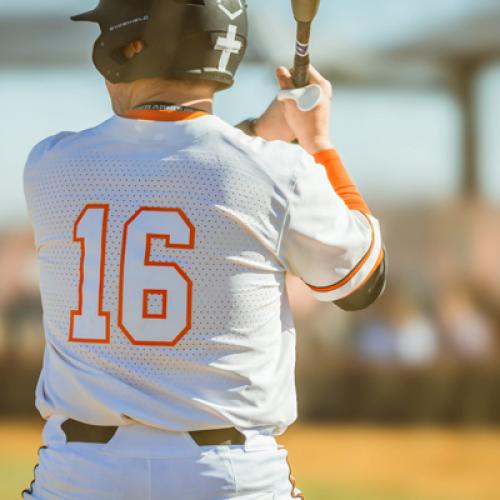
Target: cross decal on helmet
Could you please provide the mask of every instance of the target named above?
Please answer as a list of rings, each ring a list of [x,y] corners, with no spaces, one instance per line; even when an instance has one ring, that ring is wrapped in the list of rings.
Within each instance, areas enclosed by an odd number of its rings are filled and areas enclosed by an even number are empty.
[[[216,44],[215,49],[222,51],[221,58],[219,64],[219,71],[226,71],[229,63],[230,58],[232,54],[238,54],[243,46],[242,42],[236,39],[237,31],[237,26],[233,25],[229,25],[227,35],[226,37],[219,37]]]

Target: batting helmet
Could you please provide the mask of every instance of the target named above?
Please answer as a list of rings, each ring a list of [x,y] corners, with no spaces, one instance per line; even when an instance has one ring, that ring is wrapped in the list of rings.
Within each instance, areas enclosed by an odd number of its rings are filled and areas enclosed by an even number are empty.
[[[101,34],[94,46],[93,61],[100,73],[108,80],[114,83],[129,82],[146,78],[161,77],[174,79],[207,80],[219,83],[221,88],[229,88],[234,82],[235,74],[242,60],[247,47],[248,25],[246,0],[101,0],[95,10],[72,17],[73,21],[89,21],[99,23]],[[129,43],[141,39],[145,45],[144,51],[129,60],[124,55],[123,50]]]

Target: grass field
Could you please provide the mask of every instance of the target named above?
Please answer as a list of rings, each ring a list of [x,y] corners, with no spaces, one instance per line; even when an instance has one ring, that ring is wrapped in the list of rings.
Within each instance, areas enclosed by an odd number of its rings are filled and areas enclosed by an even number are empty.
[[[390,429],[302,425],[294,427],[280,440],[289,450],[294,473],[308,500],[500,500],[500,431],[486,431],[478,430],[460,431],[425,429]],[[40,424],[31,422],[5,422],[0,422],[0,500],[8,500],[20,498],[19,492],[30,482],[40,440]]]

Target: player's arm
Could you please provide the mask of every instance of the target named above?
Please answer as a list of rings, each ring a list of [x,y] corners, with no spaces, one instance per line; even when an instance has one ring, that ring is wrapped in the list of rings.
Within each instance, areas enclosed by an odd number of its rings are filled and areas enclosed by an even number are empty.
[[[378,224],[374,219],[370,210],[344,166],[340,157],[334,149],[319,152],[315,156],[316,162],[324,167],[328,180],[334,191],[343,202],[349,211],[358,212],[371,219],[375,222],[375,227],[371,228],[372,236],[367,252],[378,252],[374,265],[369,264],[367,275],[362,280],[346,297],[336,301],[337,305],[343,309],[351,311],[363,309],[372,304],[381,294],[385,288],[386,280],[386,257]],[[356,267],[362,273],[362,266],[358,264],[350,274],[353,278]],[[377,237],[380,241],[380,251],[376,243]],[[371,258],[367,258],[368,263]]]
[[[330,104],[332,92],[331,84],[312,67],[310,74],[311,82],[319,84],[323,90],[323,100],[317,108],[307,113],[301,112],[293,101],[285,101],[284,114],[287,124],[309,155],[305,154],[302,159],[291,198],[288,219],[282,235],[281,252],[291,271],[303,279],[310,287],[315,297],[322,301],[333,301],[343,309],[354,310],[365,308],[376,300],[385,287],[386,271],[385,255],[379,224],[348,174],[337,152],[333,149],[329,138]],[[279,68],[278,77],[282,89],[293,88],[292,74],[284,68]]]
[[[386,259],[384,254],[384,258],[381,263],[373,272],[372,276],[367,280],[366,284],[350,295],[345,298],[335,302],[340,308],[346,311],[356,311],[365,309],[374,303],[384,291],[386,284]]]
[[[290,195],[288,214],[281,234],[280,255],[291,273],[299,277],[309,286],[314,297],[323,302],[334,302],[344,310],[357,310],[366,308],[380,296],[385,286],[385,253],[379,224],[355,187],[334,150],[325,150],[312,157],[304,153],[297,170],[293,190]]]

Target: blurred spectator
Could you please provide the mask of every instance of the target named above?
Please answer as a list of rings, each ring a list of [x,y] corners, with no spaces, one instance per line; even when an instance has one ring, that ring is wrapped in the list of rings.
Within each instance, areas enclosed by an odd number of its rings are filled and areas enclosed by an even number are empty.
[[[485,314],[481,312],[472,299],[470,293],[464,287],[449,287],[444,293],[438,304],[440,321],[443,329],[447,349],[450,354],[469,361],[478,361],[489,358],[494,352],[494,329],[491,321]]]
[[[24,228],[7,234],[3,239],[2,245],[0,247],[0,275],[2,278],[0,281],[0,308],[24,295],[31,295],[38,292],[38,283],[37,266],[32,231],[28,228]]]
[[[359,356],[368,362],[399,363],[411,365],[424,365],[435,361],[439,354],[440,345],[438,329],[432,319],[423,312],[413,295],[402,292],[395,292],[396,286],[383,300],[377,313],[368,314],[356,335],[355,348]]]
[[[396,349],[398,361],[410,365],[424,365],[435,361],[439,353],[439,334],[435,325],[432,321],[420,308],[414,299],[406,297],[395,300],[391,311],[392,321],[396,330]]]
[[[355,337],[355,348],[359,356],[366,361],[385,363],[394,361],[396,356],[396,332],[382,317],[365,322],[358,331]]]
[[[6,352],[11,355],[16,354],[21,357],[35,360],[39,358],[43,347],[43,336],[41,330],[41,307],[38,289],[38,279],[36,259],[34,249],[33,237],[30,230],[23,229],[7,234],[3,239],[0,249],[0,300],[0,317],[2,325],[0,329],[0,352]]]

